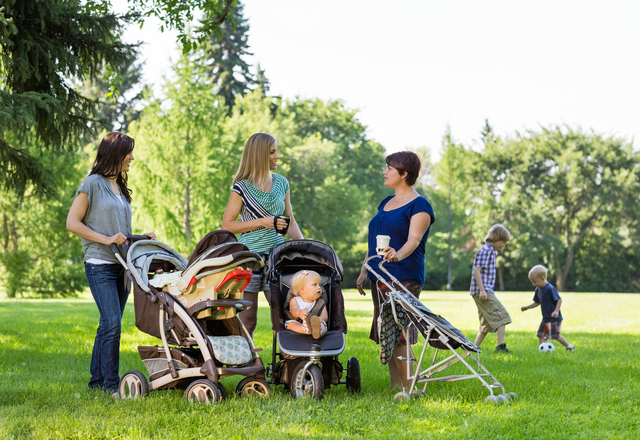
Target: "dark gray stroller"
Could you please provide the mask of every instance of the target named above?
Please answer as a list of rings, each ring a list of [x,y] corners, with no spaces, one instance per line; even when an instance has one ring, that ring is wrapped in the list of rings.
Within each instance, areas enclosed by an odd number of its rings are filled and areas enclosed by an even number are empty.
[[[277,246],[270,252],[267,269],[270,278],[271,296],[270,301],[273,337],[272,361],[267,372],[271,385],[283,384],[289,388],[294,398],[309,396],[318,399],[322,398],[326,389],[333,385],[345,384],[350,392],[360,392],[360,371],[358,359],[352,356],[347,363],[346,379],[342,379],[344,368],[337,357],[345,350],[347,324],[344,313],[344,303],[340,283],[343,273],[341,262],[333,249],[323,242],[312,240],[291,240]],[[296,272],[303,269],[314,270],[320,274],[323,291],[322,298],[328,310],[327,334],[318,339],[313,339],[311,335],[297,333],[285,328],[286,313],[292,296],[291,289],[291,279]]]
[[[478,355],[482,350],[471,342],[456,328],[445,319],[433,313],[400,284],[400,282],[383,267],[384,262],[379,262],[378,269],[387,275],[392,282],[388,282],[369,265],[372,260],[382,257],[375,255],[365,260],[364,265],[377,279],[389,288],[388,298],[380,298],[382,316],[385,308],[390,309],[395,326],[391,325],[391,330],[396,329],[403,334],[407,341],[412,328],[417,329],[424,338],[424,343],[418,360],[414,356],[410,344],[406,344],[407,352],[403,360],[407,360],[407,377],[411,382],[410,388],[397,393],[393,398],[410,400],[412,396],[425,394],[428,383],[435,382],[451,382],[469,379],[478,379],[483,387],[487,388],[490,394],[484,401],[496,404],[518,398],[515,393],[506,393],[502,384],[480,363]],[[437,375],[442,371],[457,363],[461,363],[469,370],[471,374],[459,375]],[[428,346],[435,348],[430,365],[424,369],[422,365]],[[449,355],[437,362],[439,351],[449,350]],[[466,359],[473,361],[477,365],[476,370]],[[495,388],[501,390],[500,394],[494,395]],[[396,290],[395,285],[402,287],[404,291]],[[423,383],[424,387],[420,390],[417,385]],[[381,351],[385,350],[381,343]],[[456,350],[461,348],[462,354]],[[381,352],[381,358],[385,355]]]

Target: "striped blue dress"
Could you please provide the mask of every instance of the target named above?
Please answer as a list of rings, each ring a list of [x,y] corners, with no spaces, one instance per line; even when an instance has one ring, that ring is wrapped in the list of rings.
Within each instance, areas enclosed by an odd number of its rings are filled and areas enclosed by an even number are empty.
[[[285,208],[285,198],[286,194],[289,189],[289,181],[284,177],[277,174],[272,174],[273,182],[272,188],[268,193],[256,188],[249,180],[242,180],[235,183],[232,189],[235,192],[242,198],[243,203],[243,207],[241,211],[241,220],[246,221],[278,215],[283,215]],[[242,233],[238,241],[244,244],[253,252],[268,254],[272,248],[284,241],[283,237],[277,234],[275,229],[260,227],[251,231]]]

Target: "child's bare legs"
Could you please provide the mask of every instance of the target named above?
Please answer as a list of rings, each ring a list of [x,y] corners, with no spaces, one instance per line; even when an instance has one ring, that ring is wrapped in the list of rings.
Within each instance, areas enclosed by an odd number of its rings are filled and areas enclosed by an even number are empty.
[[[475,340],[474,344],[478,347],[480,347],[480,346],[487,334],[486,332],[478,331],[478,333],[475,339]]]
[[[557,339],[557,341],[561,343],[564,347],[567,347],[571,345],[572,344],[569,344],[567,340],[561,335],[559,335]]]
[[[311,330],[305,327],[302,323],[295,321],[291,321],[287,323],[287,329],[296,332],[296,333],[309,334]]]
[[[291,321],[287,323],[287,329],[293,331],[297,333],[307,334],[311,334],[311,328],[306,327],[303,323],[296,321]],[[320,320],[320,336],[324,336],[326,334],[327,330],[326,324]]]
[[[496,331],[497,337],[497,345],[500,345],[504,343],[505,333],[505,325],[501,325]],[[481,344],[485,338],[487,334],[486,332],[478,331],[474,344],[479,348]]]
[[[413,363],[398,359],[398,357],[407,358],[407,346],[404,344],[397,344],[393,351],[392,358],[389,362],[390,388],[399,387],[403,388],[408,391],[410,385],[410,381],[407,377],[407,366],[409,365],[410,369],[409,374],[413,375]],[[413,358],[414,356],[411,347],[409,347],[409,357]]]

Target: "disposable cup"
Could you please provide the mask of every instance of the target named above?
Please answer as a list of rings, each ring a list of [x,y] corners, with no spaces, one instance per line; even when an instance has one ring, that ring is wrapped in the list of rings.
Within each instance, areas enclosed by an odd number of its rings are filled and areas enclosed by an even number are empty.
[[[377,243],[377,247],[376,245],[378,255],[384,255],[384,249],[388,247],[389,245],[390,240],[390,236],[386,235],[377,235],[376,239]]]

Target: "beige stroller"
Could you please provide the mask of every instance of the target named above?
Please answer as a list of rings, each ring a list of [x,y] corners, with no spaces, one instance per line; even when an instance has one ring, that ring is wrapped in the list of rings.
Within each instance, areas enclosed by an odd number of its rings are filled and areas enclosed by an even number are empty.
[[[136,241],[125,251],[126,262],[114,245],[115,255],[126,268],[128,276],[133,282],[136,325],[140,330],[161,340],[162,346],[138,346],[139,354],[149,373],[149,381],[141,371],[131,370],[122,376],[118,391],[122,398],[134,398],[142,396],[153,390],[168,388],[186,388],[185,397],[188,401],[211,403],[222,401],[228,394],[219,379],[234,375],[246,376],[235,389],[238,395],[269,395],[270,389],[265,379],[265,368],[251,337],[236,314],[253,304],[243,298],[243,291],[251,277],[251,271],[264,265],[261,257],[237,242],[234,234],[220,229],[209,234],[197,245],[188,263],[177,251],[164,243],[147,239]]]

